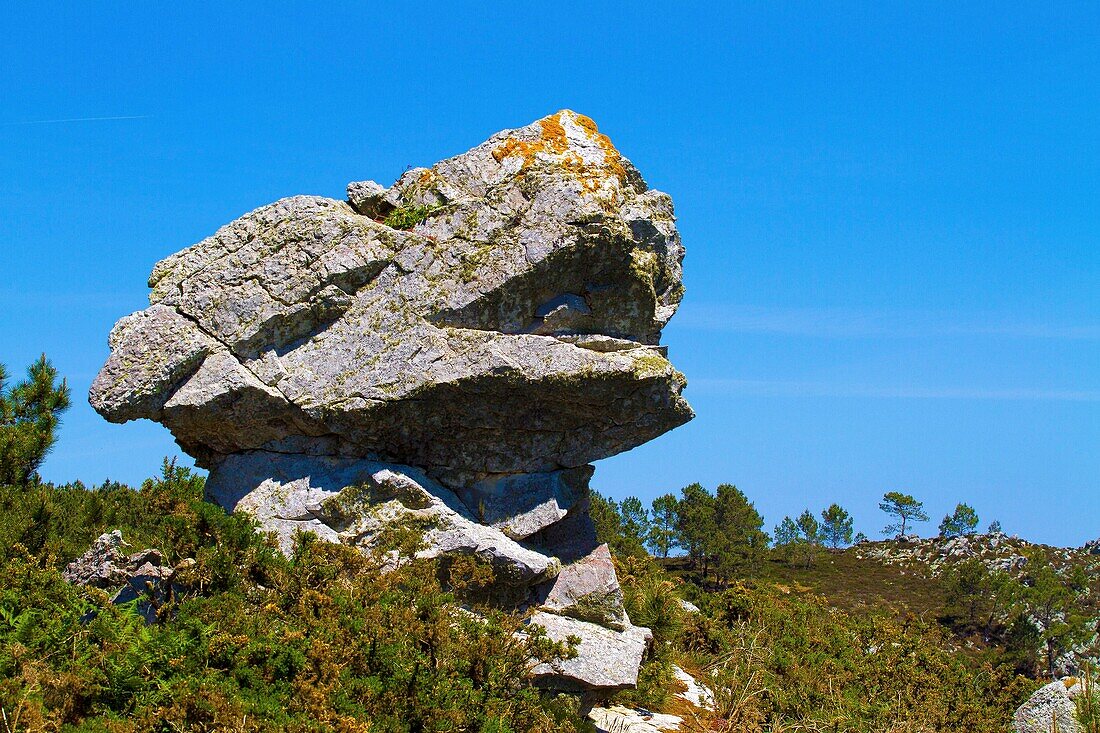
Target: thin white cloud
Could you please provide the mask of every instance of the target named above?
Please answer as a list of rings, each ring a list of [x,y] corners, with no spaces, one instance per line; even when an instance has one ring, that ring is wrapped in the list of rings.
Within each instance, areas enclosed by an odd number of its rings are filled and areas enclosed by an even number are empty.
[[[89,117],[67,118],[36,120],[8,122],[3,124],[10,126],[47,124],[70,123],[110,121],[146,119],[152,116],[149,115],[129,115],[125,116],[111,116]]]
[[[674,328],[717,332],[774,334],[823,338],[918,338],[956,336],[980,336],[1064,340],[1100,340],[1100,324],[1063,324],[1039,322],[999,322],[990,318],[980,319],[970,316],[911,311],[892,312],[835,308],[790,308],[737,305],[704,304],[685,306],[672,323]]]
[[[977,388],[854,385],[822,382],[810,382],[771,380],[751,380],[716,378],[699,378],[689,380],[689,390],[747,396],[855,397],[859,398],[911,399],[968,400],[1100,402],[1100,391],[1020,388],[987,389]]]

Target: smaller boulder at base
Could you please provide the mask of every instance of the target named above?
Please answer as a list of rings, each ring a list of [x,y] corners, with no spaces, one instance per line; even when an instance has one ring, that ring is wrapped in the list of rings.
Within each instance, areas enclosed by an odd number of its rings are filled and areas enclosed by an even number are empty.
[[[1085,729],[1078,721],[1074,699],[1083,693],[1083,685],[1080,679],[1073,677],[1066,677],[1060,680],[1052,682],[1039,689],[1022,705],[1017,709],[1013,719],[1015,733],[1085,733]]]
[[[529,620],[529,624],[544,627],[547,637],[556,642],[565,642],[572,636],[580,639],[574,658],[539,663],[532,671],[532,677],[541,686],[566,691],[597,691],[610,692],[636,686],[638,673],[643,657],[653,635],[647,628],[632,626],[623,631],[616,631],[595,624],[545,612],[536,612]]]
[[[624,606],[624,597],[616,576],[613,560],[607,544],[602,544],[587,556],[563,568],[556,578],[544,587],[545,598],[542,602],[545,610],[622,631],[630,625]]]
[[[127,555],[123,550],[125,544],[119,529],[99,536],[93,544],[84,554],[67,565],[61,575],[66,581],[75,585],[93,587],[112,592],[111,602],[117,604],[138,600],[137,611],[150,623],[156,620],[157,610],[167,599],[173,591],[173,580],[176,570],[192,566],[195,560],[188,558],[175,568],[164,565],[164,555],[157,549],[147,549]]]

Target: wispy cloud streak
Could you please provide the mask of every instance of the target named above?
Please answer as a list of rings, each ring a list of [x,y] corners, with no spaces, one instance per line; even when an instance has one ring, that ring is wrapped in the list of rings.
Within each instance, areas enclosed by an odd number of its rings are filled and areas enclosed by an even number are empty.
[[[716,378],[697,378],[689,381],[689,390],[747,396],[774,396],[909,399],[1024,401],[1100,402],[1100,391],[1020,388],[987,389],[977,388],[854,385],[822,382],[810,382],[771,380],[751,380]]]
[[[91,117],[65,118],[38,120],[8,122],[3,124],[10,126],[35,125],[48,124],[71,123],[111,121],[147,119],[151,115],[129,115],[125,116],[109,116]]]
[[[776,308],[753,306],[712,304],[685,307],[673,322],[675,328],[716,332],[772,334],[824,338],[912,338],[976,336],[1062,340],[1100,340],[1100,324],[1067,324],[978,320],[970,316],[916,312],[865,311],[837,308]]]

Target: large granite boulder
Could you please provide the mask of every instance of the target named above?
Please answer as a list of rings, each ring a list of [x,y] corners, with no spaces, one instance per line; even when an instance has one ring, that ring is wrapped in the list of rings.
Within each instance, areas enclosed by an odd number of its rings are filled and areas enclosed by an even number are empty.
[[[485,475],[575,468],[641,444],[690,419],[692,413],[680,395],[685,382],[657,346],[661,330],[681,300],[681,248],[668,195],[648,189],[635,169],[585,117],[563,111],[519,130],[505,131],[460,156],[407,172],[373,204],[297,195],[263,207],[222,228],[215,235],[157,264],[151,276],[150,308],[121,320],[110,336],[111,355],[91,390],[91,403],[106,419],[119,422],[142,417],[163,422],[200,465],[213,468],[227,455],[249,450],[356,456],[417,466],[459,485]],[[355,210],[354,202],[370,214],[399,209],[425,218],[402,231]]]
[[[635,686],[642,660],[653,638],[649,629],[632,626],[620,631],[592,623],[539,610],[530,617],[529,624],[542,628],[550,640],[566,643],[571,637],[581,640],[576,657],[544,661],[533,668],[533,675],[537,682],[551,688],[578,691],[597,689],[605,691],[613,691]]]
[[[369,180],[349,184],[345,201],[298,195],[257,209],[153,267],[149,308],[120,320],[109,336],[110,356],[91,389],[90,402],[110,422],[144,418],[162,422],[198,464],[209,469],[208,495],[229,510],[250,512],[289,550],[299,530],[369,549],[396,521],[413,520],[425,528],[426,554],[473,555],[492,566],[504,599],[585,631],[574,671],[540,675],[594,688],[619,687],[635,677],[644,646],[624,613],[611,559],[598,552],[588,510],[589,463],[637,446],[691,419],[683,376],[673,368],[658,340],[680,302],[682,249],[668,195],[649,189],[634,167],[585,116],[564,110],[520,129],[503,131],[466,153],[425,168],[408,169],[389,189]],[[594,673],[584,657],[618,648],[614,679]]]

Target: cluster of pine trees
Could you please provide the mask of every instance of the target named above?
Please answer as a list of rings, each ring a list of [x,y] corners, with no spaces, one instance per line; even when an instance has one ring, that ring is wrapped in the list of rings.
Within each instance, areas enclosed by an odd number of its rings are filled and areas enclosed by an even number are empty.
[[[671,493],[656,497],[648,510],[637,497],[627,497],[620,504],[598,494],[593,494],[592,513],[600,539],[609,543],[617,554],[627,556],[644,554],[648,552],[665,559],[675,550],[683,551],[692,565],[700,570],[704,579],[711,575],[720,584],[724,584],[738,575],[756,569],[765,557],[770,541],[769,535],[763,530],[764,520],[743,492],[731,484],[720,484],[713,493],[697,482],[681,489],[679,497]]]

